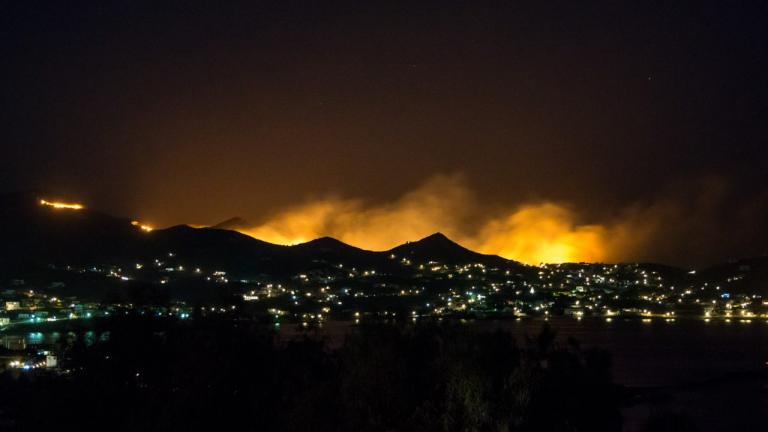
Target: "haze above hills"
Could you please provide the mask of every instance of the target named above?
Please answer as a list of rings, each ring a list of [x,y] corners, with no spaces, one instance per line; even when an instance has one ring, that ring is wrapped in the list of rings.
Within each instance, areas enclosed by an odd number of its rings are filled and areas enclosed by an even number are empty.
[[[506,269],[521,275],[532,275],[538,268],[494,255],[481,254],[465,248],[439,233],[380,252],[363,250],[329,237],[324,237],[293,246],[272,244],[229,229],[246,222],[239,218],[233,218],[213,227],[198,228],[182,225],[146,232],[128,218],[114,217],[87,208],[79,209],[57,208],[40,204],[39,197],[25,193],[0,196],[0,233],[5,242],[0,254],[0,271],[7,277],[20,270],[55,264],[126,264],[154,259],[173,252],[183,255],[186,260],[208,268],[217,268],[242,277],[261,275],[287,276],[301,272],[343,266],[399,271],[404,263],[417,265],[432,262],[451,265],[479,263],[490,267]],[[763,257],[729,262],[698,271],[698,275],[715,275],[731,273],[745,266],[757,269],[768,268],[768,259]],[[678,278],[690,272],[686,269],[656,264],[648,264]]]

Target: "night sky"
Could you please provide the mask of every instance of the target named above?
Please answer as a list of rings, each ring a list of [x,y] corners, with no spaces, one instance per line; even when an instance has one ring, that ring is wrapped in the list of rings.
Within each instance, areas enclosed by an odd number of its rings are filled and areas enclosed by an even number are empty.
[[[159,227],[183,223],[210,225],[237,215],[248,221],[244,231],[267,240],[291,243],[327,234],[366,248],[383,249],[398,241],[440,230],[476,249],[525,260],[648,260],[694,265],[768,253],[768,2],[677,1],[535,2],[292,2],[252,2],[7,2],[0,6],[0,123],[4,148],[0,160],[0,192],[34,189],[56,198],[75,200],[112,214],[133,216]],[[530,254],[530,245],[511,244],[522,238],[545,238],[568,247],[559,254]]]

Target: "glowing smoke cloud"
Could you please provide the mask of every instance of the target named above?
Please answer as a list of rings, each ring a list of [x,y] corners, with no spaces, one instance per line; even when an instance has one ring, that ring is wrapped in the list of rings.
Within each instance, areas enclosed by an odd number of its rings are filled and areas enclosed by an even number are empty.
[[[521,206],[508,216],[488,222],[476,237],[466,239],[467,245],[485,253],[491,253],[529,263],[553,263],[583,261],[595,262],[607,260],[608,229],[600,225],[578,225],[574,223],[575,215],[565,207],[551,203],[542,203]]]
[[[575,223],[576,215],[564,206],[549,202],[525,205],[494,218],[476,216],[478,207],[472,194],[459,176],[437,176],[393,202],[377,205],[370,205],[358,200],[330,198],[315,201],[278,213],[262,224],[242,232],[257,238],[278,244],[295,244],[308,241],[321,236],[332,236],[352,245],[371,250],[385,250],[404,242],[424,237],[437,231],[442,231],[466,246],[484,253],[494,254],[528,263],[579,261],[598,261],[608,259],[610,229],[600,225],[582,225]],[[466,226],[475,226],[474,231]]]
[[[353,245],[372,250],[384,250],[405,242],[424,237],[439,230],[449,233],[459,233],[459,223],[472,201],[472,196],[458,177],[437,176],[415,190],[406,194],[394,202],[372,206],[358,200],[330,198],[315,201],[279,213],[263,224],[243,232],[256,238],[280,244],[296,244],[324,236],[331,236]]]

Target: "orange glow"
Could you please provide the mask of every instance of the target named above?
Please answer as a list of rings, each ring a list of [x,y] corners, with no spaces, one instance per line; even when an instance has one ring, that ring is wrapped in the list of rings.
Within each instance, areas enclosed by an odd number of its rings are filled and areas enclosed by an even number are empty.
[[[315,201],[280,212],[262,224],[241,232],[253,237],[278,244],[296,244],[324,236],[331,236],[352,245],[372,250],[385,250],[402,243],[427,236],[439,229],[449,234],[459,232],[457,216],[462,213],[462,207],[473,199],[457,177],[438,176],[392,202],[379,205],[369,205],[359,200],[332,198]]]
[[[420,218],[417,210],[409,211],[401,209],[384,212],[373,219],[368,219],[365,215],[372,210],[362,210],[343,202],[321,202],[291,211],[264,225],[243,232],[254,237],[274,243],[290,245],[305,242],[324,235],[330,235],[355,246],[371,250],[386,250],[407,241],[418,239],[441,230],[458,242],[481,253],[493,254],[530,264],[587,261],[601,261],[607,259],[608,229],[599,225],[574,225],[573,215],[563,207],[550,203],[522,206],[505,217],[488,221],[476,235],[467,235],[458,230],[443,230],[439,224],[431,224],[430,218]],[[330,218],[337,218],[334,223],[327,223]],[[352,225],[342,225],[349,220]]]
[[[599,225],[576,225],[574,215],[564,207],[551,203],[523,205],[507,216],[488,222],[476,237],[469,242],[479,251],[494,254],[532,264],[545,263],[555,263],[584,261],[593,262],[605,260],[608,241],[608,229]]]
[[[53,208],[60,209],[82,210],[84,207],[82,204],[75,203],[52,202],[41,199],[40,204],[45,206],[49,206]]]
[[[142,224],[138,221],[135,220],[131,222],[132,225],[137,227],[143,231],[147,232],[151,232],[154,228],[148,225]]]
[[[622,224],[601,225],[579,223],[576,214],[565,206],[551,202],[526,204],[490,215],[479,215],[477,201],[459,177],[438,176],[390,203],[370,205],[358,200],[331,198],[315,201],[280,212],[262,224],[240,232],[265,241],[287,245],[301,243],[323,236],[330,236],[352,245],[371,250],[386,250],[405,242],[419,239],[438,231],[467,247],[482,253],[495,254],[529,264],[614,260],[621,259],[628,232]]]

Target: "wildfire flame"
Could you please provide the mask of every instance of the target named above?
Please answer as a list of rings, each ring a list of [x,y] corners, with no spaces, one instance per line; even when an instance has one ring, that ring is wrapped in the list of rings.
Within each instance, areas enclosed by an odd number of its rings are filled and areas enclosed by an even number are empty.
[[[563,206],[552,203],[542,203],[521,206],[506,217],[489,221],[475,238],[468,239],[469,243],[483,253],[491,253],[532,264],[546,263],[579,262],[598,262],[606,259],[609,246],[609,229],[601,225],[576,225],[574,214]]]
[[[41,205],[47,206],[58,209],[82,210],[84,207],[82,204],[76,203],[52,202],[42,199],[40,201]]]
[[[542,202],[523,205],[492,215],[478,214],[478,205],[472,193],[464,185],[461,178],[438,176],[392,202],[376,205],[368,205],[358,200],[331,198],[311,202],[279,212],[264,223],[241,232],[269,242],[281,244],[296,244],[323,236],[331,236],[352,245],[371,250],[386,250],[404,242],[424,237],[439,230],[465,246],[483,253],[498,255],[530,264],[587,261],[595,262],[615,258],[622,242],[626,239],[624,227],[619,224],[607,225],[578,223],[577,215],[566,206],[551,202]]]
[[[132,225],[137,227],[143,231],[147,232],[151,232],[154,228],[148,225],[143,224],[138,221],[135,220],[131,222]]]

